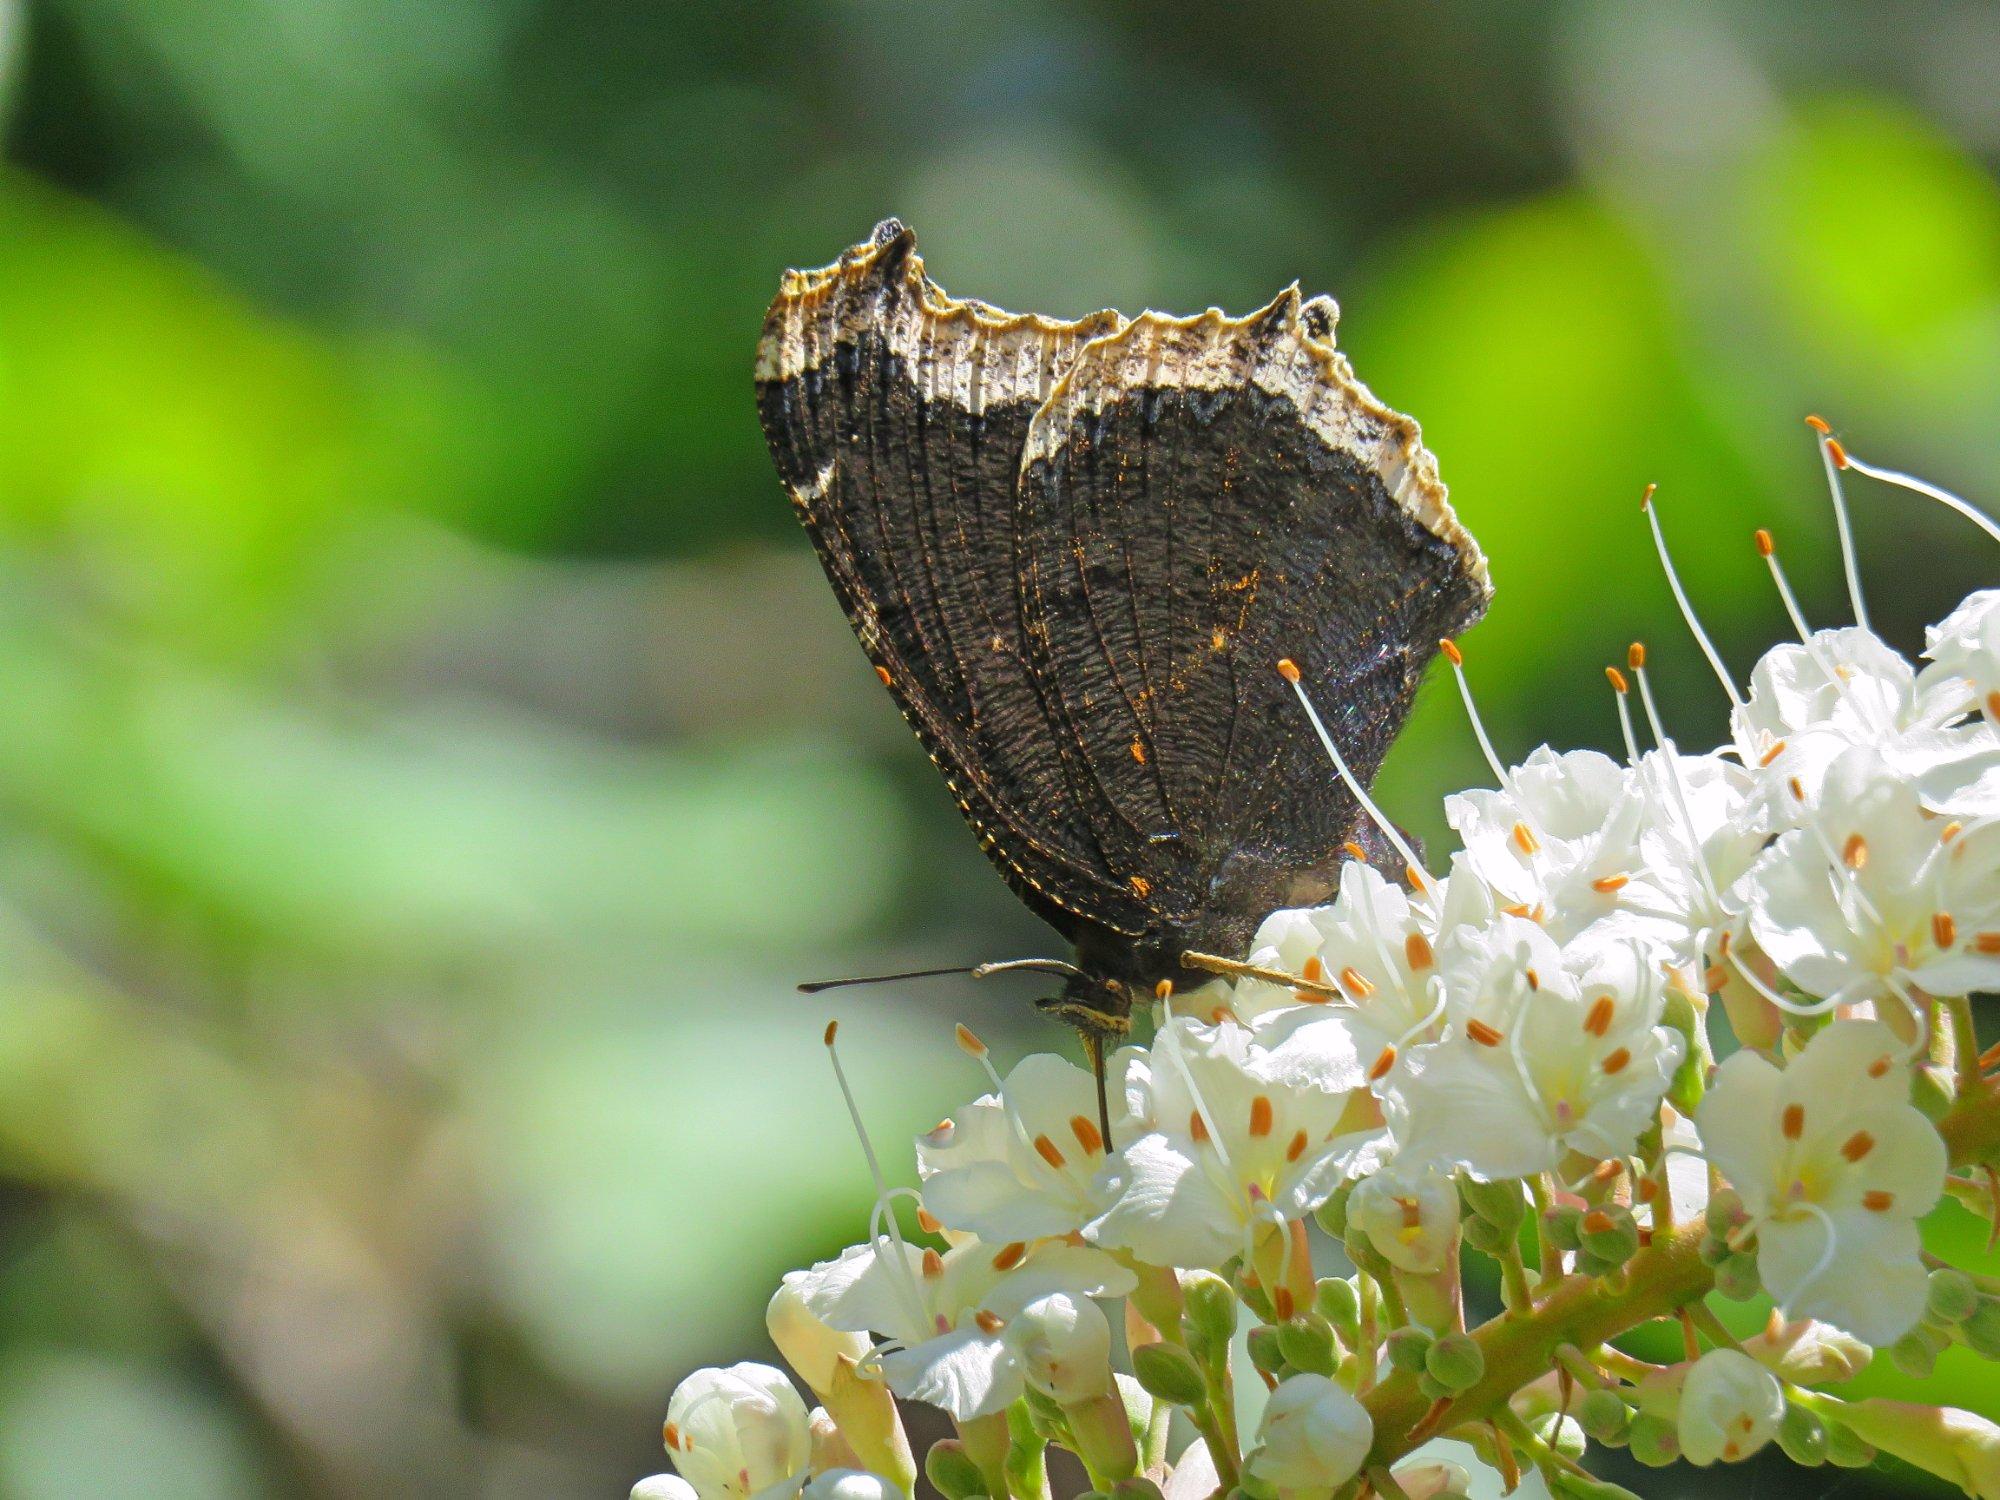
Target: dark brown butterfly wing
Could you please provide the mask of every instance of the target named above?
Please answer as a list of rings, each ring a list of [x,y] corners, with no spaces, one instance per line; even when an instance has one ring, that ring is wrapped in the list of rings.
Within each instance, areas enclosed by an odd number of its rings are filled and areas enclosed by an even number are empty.
[[[1183,945],[1233,952],[1270,908],[1325,896],[1357,818],[1273,669],[1280,655],[1298,660],[1358,774],[1370,777],[1402,721],[1437,640],[1478,618],[1489,592],[1478,550],[1454,520],[1414,424],[1376,403],[1331,348],[1333,305],[1288,293],[1250,319],[1096,316],[1068,324],[950,300],[924,277],[909,233],[892,221],[830,268],[787,275],[759,345],[758,401],[773,455],[857,634],[941,770],[980,841],[1019,892],[1074,940],[1098,971],[1145,979],[1171,973]]]
[[[1088,807],[1108,874],[1142,890],[1161,927],[1140,967],[1159,971],[1184,945],[1232,955],[1270,909],[1326,899],[1360,818],[1274,666],[1282,656],[1296,659],[1352,769],[1369,781],[1401,725],[1438,641],[1477,620],[1490,594],[1478,549],[1454,520],[1414,423],[1377,403],[1331,346],[1332,303],[1303,303],[1294,289],[1249,318],[1144,316],[1084,347],[1035,419],[1024,456],[1020,540],[1030,654],[1078,805]]]
[[[978,303],[953,301],[925,278],[910,232],[889,220],[865,243],[821,271],[788,273],[767,318],[756,365],[760,417],[778,468],[859,639],[944,777],[982,846],[1025,899],[1071,936],[1079,920],[1134,934],[1151,924],[1146,905],[1102,869],[1089,812],[1075,802],[1027,662],[1020,612],[1015,530],[1020,460],[1032,417],[1082,345],[1125,321],[1109,311],[1074,323],[1008,315]]]

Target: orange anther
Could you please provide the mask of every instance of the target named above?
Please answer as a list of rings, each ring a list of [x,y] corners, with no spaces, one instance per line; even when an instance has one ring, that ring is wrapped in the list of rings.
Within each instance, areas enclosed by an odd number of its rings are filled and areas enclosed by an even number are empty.
[[[1584,1214],[1580,1227],[1585,1233],[1600,1234],[1613,1229],[1613,1221],[1603,1209],[1596,1209]]]
[[[1822,418],[1815,414],[1808,414],[1804,419],[1805,423],[1822,436],[1830,435],[1831,431],[1830,425]]]
[[[1351,966],[1343,968],[1339,977],[1341,985],[1345,988],[1357,999],[1366,999],[1374,993],[1376,987]]]
[[[1324,973],[1324,965],[1318,954],[1307,956],[1301,967],[1301,977],[1310,982],[1317,983],[1322,980]]]
[[[664,1424],[663,1433],[665,1445],[670,1449],[678,1450],[681,1439],[681,1434],[676,1424],[670,1421]]]
[[[1103,1149],[1103,1139],[1097,1124],[1084,1115],[1080,1114],[1072,1117],[1069,1123],[1073,1135],[1083,1150],[1088,1154],[1099,1154]]]
[[[1396,1047],[1392,1045],[1385,1045],[1368,1072],[1367,1077],[1370,1082],[1379,1081],[1394,1067],[1398,1055]]]
[[[1209,1141],[1210,1137],[1206,1124],[1202,1117],[1200,1109],[1191,1112],[1189,1123],[1189,1135],[1197,1143]]]
[[[1607,1035],[1614,1017],[1615,1007],[1613,1000],[1609,995],[1602,995],[1593,1003],[1583,1022],[1583,1029],[1588,1033],[1602,1038]]]
[[[1857,832],[1849,835],[1842,848],[1842,861],[1850,870],[1859,871],[1865,867],[1868,855],[1867,842],[1861,833]]]
[[[1773,555],[1775,547],[1771,534],[1768,530],[1759,527],[1754,533],[1754,540],[1759,555],[1767,558]]]
[[[1614,666],[1606,666],[1605,671],[1607,679],[1616,692],[1622,695],[1629,691],[1629,684],[1623,673]]]
[[[999,1334],[1005,1326],[1004,1320],[990,1311],[982,1309],[976,1314],[975,1321],[979,1329],[990,1337]]]
[[[1361,860],[1366,860],[1366,852],[1357,842],[1347,841],[1342,844],[1342,850],[1350,859]]]
[[[1045,1133],[1035,1136],[1033,1143],[1035,1150],[1049,1166],[1057,1170],[1063,1169],[1066,1164],[1066,1159],[1060,1150]]]
[[[938,1234],[941,1230],[943,1225],[929,1211],[920,1206],[916,1209],[916,1218],[920,1229],[926,1234]]]
[[[1871,1152],[1876,1143],[1874,1137],[1864,1129],[1854,1133],[1841,1147],[1841,1154],[1849,1163],[1858,1163]]]
[[[1301,1158],[1307,1148],[1309,1141],[1307,1134],[1304,1130],[1298,1130],[1287,1147],[1286,1158],[1287,1162],[1296,1162]]]
[[[1143,899],[1150,894],[1150,883],[1144,876],[1134,875],[1129,877],[1128,884],[1135,895]]]
[[[1629,882],[1629,877],[1623,874],[1617,874],[1596,879],[1591,882],[1592,889],[1602,894],[1612,894],[1623,888]]]
[[[1523,855],[1531,856],[1539,852],[1541,846],[1532,831],[1524,822],[1516,822],[1511,829],[1512,840]]]
[[[1646,649],[1643,643],[1635,641],[1628,648],[1627,660],[1629,669],[1636,671],[1642,670],[1646,663]]]
[[[1533,967],[1524,969],[1524,977],[1530,990],[1538,992],[1540,987],[1538,973]]]
[[[1154,991],[1155,999],[1163,1002],[1169,1000],[1173,993],[1173,982],[1169,979],[1162,979],[1155,984]]]
[[[1272,1302],[1275,1313],[1280,1322],[1289,1322],[1296,1309],[1295,1297],[1289,1287],[1282,1284],[1272,1289]]]
[[[1504,1039],[1503,1033],[1484,1021],[1476,1018],[1467,1023],[1466,1029],[1467,1035],[1475,1042],[1486,1047],[1498,1047]]]
[[[1026,1254],[1026,1243],[1015,1241],[1006,1245],[992,1258],[992,1268],[998,1271],[1007,1271],[1021,1263]]]
[[[1886,1190],[1875,1189],[1864,1193],[1861,1201],[1864,1208],[1873,1212],[1884,1213],[1890,1210],[1894,1202],[1894,1195]]]
[[[1301,674],[1296,664],[1290,658],[1281,658],[1276,665],[1279,673],[1287,682],[1297,684],[1300,680]]]
[[[1802,1104],[1794,1102],[1786,1106],[1781,1115],[1781,1129],[1785,1138],[1796,1141],[1802,1137],[1805,1121],[1805,1112]]]
[[[2000,954],[2000,932],[1990,931],[1982,931],[1974,935],[1973,944],[1976,951],[1984,955]]]
[[[823,1034],[823,1044],[830,1048],[834,1045],[838,1027],[838,1020],[828,1022]]]
[[[1931,919],[1931,928],[1934,941],[1939,949],[1953,949],[1956,944],[1956,928],[1954,918],[1947,912],[1934,913]]]
[[[1463,657],[1461,651],[1450,638],[1444,638],[1439,641],[1440,649],[1447,659],[1455,667],[1463,665]]]
[[[1781,738],[1774,741],[1765,751],[1759,759],[1759,768],[1768,768],[1785,750],[1787,746],[1787,741]]]
[[[1805,801],[1805,793],[1800,779],[1796,776],[1788,777],[1787,787],[1794,799],[1801,802]]]
[[[892,678],[887,668],[877,664],[875,671],[879,679],[884,686],[891,686]]]
[[[1867,1075],[1872,1079],[1880,1079],[1888,1073],[1892,1065],[1892,1059],[1885,1054],[1873,1061],[1866,1069]]]
[[[1145,749],[1140,739],[1136,736],[1130,743],[1130,754],[1137,764],[1144,765],[1147,761]]]
[[[1608,1076],[1613,1076],[1622,1071],[1631,1062],[1631,1055],[1628,1049],[1621,1047],[1606,1056],[1602,1061],[1601,1069]]]
[[[921,1267],[923,1276],[930,1279],[942,1277],[944,1270],[943,1258],[935,1248],[926,1248],[922,1254]]]
[[[1270,1098],[1260,1094],[1253,1098],[1249,1111],[1248,1132],[1251,1137],[1258,1138],[1267,1136],[1271,1133],[1274,1123],[1274,1108]]]
[[[1406,960],[1411,970],[1422,970],[1430,968],[1434,962],[1434,955],[1431,945],[1423,933],[1413,931],[1407,935],[1405,942]]]
[[[1837,438],[1828,435],[1825,440],[1827,449],[1837,469],[1846,470],[1849,466],[1849,458],[1843,446]]]

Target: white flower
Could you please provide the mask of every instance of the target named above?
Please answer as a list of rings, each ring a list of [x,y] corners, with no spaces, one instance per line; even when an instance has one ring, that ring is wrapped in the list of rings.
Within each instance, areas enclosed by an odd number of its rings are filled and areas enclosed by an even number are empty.
[[[937,1406],[963,1421],[1002,1409],[1023,1392],[1027,1375],[1020,1350],[1007,1334],[1014,1319],[1028,1305],[1058,1291],[1076,1297],[1123,1294],[1135,1284],[1133,1275],[1101,1251],[1049,1240],[1000,1246],[969,1239],[942,1253],[903,1244],[901,1256],[888,1240],[854,1247],[802,1274],[799,1286],[807,1306],[833,1328],[881,1333],[889,1340],[878,1353],[884,1377],[895,1394]]]
[[[724,1369],[699,1369],[681,1382],[670,1399],[664,1432],[666,1446],[676,1468],[702,1500],[774,1500],[795,1495],[804,1481],[810,1457],[809,1415],[803,1401],[784,1373],[759,1363],[743,1362]]]
[[[1821,801],[1824,773],[1845,750],[1866,745],[1893,757],[1907,738],[1919,748],[1925,735],[1956,715],[1948,683],[1921,691],[1910,663],[1866,629],[1849,627],[1815,632],[1808,643],[1775,646],[1752,671],[1748,700],[1732,712],[1732,733],[1741,762],[1755,774],[1757,811],[1773,831],[1793,825],[1806,807]]]
[[[1446,818],[1465,844],[1465,863],[1495,895],[1503,911],[1549,923],[1559,939],[1565,939],[1617,908],[1621,886],[1643,867],[1640,845],[1648,808],[1638,786],[1618,763],[1596,751],[1555,752],[1545,745],[1507,773],[1498,791],[1472,790],[1446,798]]]
[[[1897,1059],[1902,1045],[1884,1023],[1855,1021],[1834,1023],[1817,1034],[1783,1072],[1753,1052],[1739,1051],[1722,1064],[1696,1118],[1711,1161],[1739,1193],[1757,1238],[1758,1265],[1765,1287],[1790,1316],[1819,1318],[1876,1347],[1889,1344],[1913,1327],[1925,1305],[1926,1279],[1915,1221],[1931,1207],[1943,1189],[1945,1149],[1932,1124],[1908,1102],[1909,1074]]]
[[[629,1500],[698,1500],[697,1491],[678,1475],[662,1473],[642,1479],[631,1490]]]
[[[1251,961],[1338,986],[1345,1001],[1328,1007],[1351,1031],[1356,1049],[1369,1061],[1428,1032],[1436,1010],[1433,929],[1406,892],[1365,862],[1354,860],[1343,865],[1338,893],[1330,906],[1274,913],[1259,930]],[[1311,996],[1257,981],[1239,983],[1233,1009],[1237,1017],[1259,1023],[1272,1013],[1283,1014]]]
[[[1246,1247],[1249,1230],[1258,1223],[1301,1218],[1321,1204],[1355,1167],[1372,1163],[1383,1134],[1375,1124],[1362,1061],[1325,1008],[1303,1007],[1292,1013],[1315,1023],[1310,1044],[1280,1033],[1271,1047],[1231,1020],[1209,1028],[1185,1019],[1172,1019],[1159,1033],[1144,1064],[1128,1074],[1132,1113],[1153,1121],[1150,1131],[1122,1146],[1106,1168],[1110,1207],[1084,1231],[1100,1244],[1126,1249],[1149,1263],[1189,1268],[1218,1266]]]
[[[1648,801],[1649,813],[1632,879],[1615,893],[1620,912],[1628,915],[1637,929],[1665,945],[1674,962],[1703,972],[1719,934],[1740,935],[1744,905],[1734,890],[1766,842],[1767,833],[1755,809],[1753,775],[1721,754],[1690,756],[1656,749],[1642,756],[1635,775]]]
[[[1782,1385],[1771,1372],[1744,1353],[1724,1347],[1707,1351],[1688,1369],[1679,1399],[1678,1430],[1682,1452],[1688,1461],[1703,1468],[1719,1460],[1734,1462],[1752,1456],[1774,1436],[1786,1410]]]
[[[1915,789],[1872,750],[1857,748],[1842,753],[1826,771],[1823,800],[1758,858],[1744,882],[1752,898],[1749,928],[1760,948],[1795,986],[1830,1005],[1867,1000],[1897,1004],[1914,989],[1946,997],[2000,984],[2000,824],[1961,830],[1924,812]]]
[[[1268,1396],[1258,1434],[1258,1445],[1246,1459],[1246,1468],[1259,1479],[1283,1489],[1326,1492],[1350,1479],[1359,1469],[1373,1441],[1373,1423],[1366,1409],[1343,1387],[1323,1375],[1304,1373],[1288,1377]]]
[[[1991,722],[2000,723],[2000,590],[1981,590],[1969,595],[1944,621],[1927,629],[1925,655],[1933,664],[1925,668],[1918,681],[1927,689],[1956,694],[1950,701],[1962,710],[1977,709]]]
[[[1092,1075],[1055,1054],[1039,1053],[1025,1056],[1004,1079],[1000,1092],[976,1100],[916,1142],[925,1209],[944,1225],[1000,1242],[1072,1233],[1102,1210],[1103,1200],[1095,1179],[1106,1158]],[[1114,1142],[1136,1133],[1131,1115],[1121,1108],[1112,1117]],[[1126,1052],[1111,1060],[1113,1080],[1135,1054]],[[1111,1099],[1122,1104],[1126,1090],[1115,1088]]]
[[[1388,1111],[1400,1155],[1462,1166],[1490,1181],[1551,1169],[1572,1149],[1600,1159],[1625,1154],[1652,1119],[1683,1052],[1682,1038],[1658,1023],[1665,1003],[1662,970],[1640,943],[1626,935],[1589,931],[1564,950],[1533,922],[1503,915],[1488,930],[1455,936],[1440,960],[1451,1008],[1451,1030],[1440,1043],[1414,1049],[1391,1090]]]
[[[831,1329],[807,1305],[800,1284],[807,1273],[795,1271],[786,1274],[767,1306],[766,1327],[781,1356],[816,1394],[830,1390],[838,1360],[843,1357],[858,1363],[872,1347],[865,1334]]]
[[[1414,1169],[1394,1163],[1359,1182],[1347,1202],[1347,1224],[1365,1234],[1376,1250],[1396,1268],[1418,1275],[1430,1275],[1444,1269],[1447,1253],[1459,1233],[1460,1206],[1457,1188],[1449,1175],[1428,1164]]]
[[[906,1500],[901,1488],[892,1481],[868,1471],[839,1467],[817,1475],[808,1482],[802,1492],[802,1500]]]
[[[1089,1298],[1057,1292],[1030,1303],[1015,1317],[1008,1333],[1020,1356],[1028,1382],[1061,1405],[1070,1406],[1112,1390],[1111,1329],[1103,1311]]]

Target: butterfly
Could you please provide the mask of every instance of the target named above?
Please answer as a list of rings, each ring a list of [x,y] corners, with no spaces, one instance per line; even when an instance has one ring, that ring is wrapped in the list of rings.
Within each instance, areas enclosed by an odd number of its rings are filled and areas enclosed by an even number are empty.
[[[1351,770],[1366,786],[1404,721],[1431,656],[1483,613],[1491,592],[1482,553],[1456,519],[1415,422],[1381,405],[1334,348],[1335,303],[1289,288],[1249,316],[1096,313],[1070,322],[952,298],[926,276],[911,230],[892,218],[828,267],[785,273],[756,352],[756,403],[776,467],[862,647],[936,765],[980,845],[1018,895],[1074,945],[1075,961],[1025,960],[1064,976],[1063,992],[1041,1004],[1081,1030],[1102,1087],[1103,1044],[1127,1031],[1134,1004],[1229,967],[1269,911],[1327,900],[1345,859],[1358,855],[1402,871],[1352,795],[1330,774],[1274,665],[1287,658],[1320,702]]]

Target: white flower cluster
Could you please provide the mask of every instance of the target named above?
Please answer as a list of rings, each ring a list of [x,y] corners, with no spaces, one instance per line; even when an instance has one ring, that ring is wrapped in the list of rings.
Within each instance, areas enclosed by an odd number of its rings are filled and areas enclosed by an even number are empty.
[[[867,1240],[786,1280],[769,1310],[773,1339],[823,1406],[811,1414],[784,1376],[760,1365],[697,1373],[675,1395],[665,1433],[676,1469],[633,1492],[727,1500],[908,1494],[917,1469],[889,1394],[942,1408],[958,1426],[924,1464],[949,1500],[1047,1500],[1046,1445],[1079,1453],[1097,1490],[1131,1499],[1462,1493],[1469,1467],[1535,1468],[1558,1494],[1612,1495],[1577,1464],[1585,1434],[1649,1461],[1736,1461],[1776,1437],[1799,1462],[1866,1462],[1874,1442],[1925,1463],[1923,1444],[1878,1410],[1821,1393],[1882,1346],[1918,1370],[1954,1341],[2000,1357],[2000,1287],[1926,1259],[1917,1228],[1949,1180],[1944,1120],[1990,1103],[1968,998],[2000,984],[2000,589],[1975,594],[1929,633],[1920,670],[1863,626],[1811,631],[1765,655],[1740,693],[1694,625],[1733,703],[1728,746],[1683,754],[1660,723],[1640,647],[1610,676],[1625,730],[1624,756],[1543,748],[1445,805],[1463,848],[1434,876],[1412,856],[1404,881],[1352,859],[1329,906],[1272,913],[1257,935],[1248,975],[1162,996],[1151,1042],[1111,1057],[1108,1123],[1089,1073],[1054,1055],[1028,1056],[1002,1079],[965,1032],[993,1087],[915,1143],[921,1192],[884,1190]],[[1608,1334],[1677,1309],[1689,1351],[1681,1365],[1648,1366],[1608,1346]],[[2000,1475],[2000,1446],[1951,1412],[1952,1471]],[[1465,1250],[1497,1267],[1503,1310],[1467,1331]],[[1703,1300],[1709,1292],[1772,1301],[1766,1333],[1739,1342]],[[1557,1359],[1488,1379],[1518,1336]],[[1201,1436],[1170,1461],[1168,1416],[1177,1409]],[[918,1236],[898,1226],[896,1196],[919,1197]],[[1629,1318],[1566,1323],[1624,1297]],[[1429,1436],[1473,1445],[1417,1451]]]

